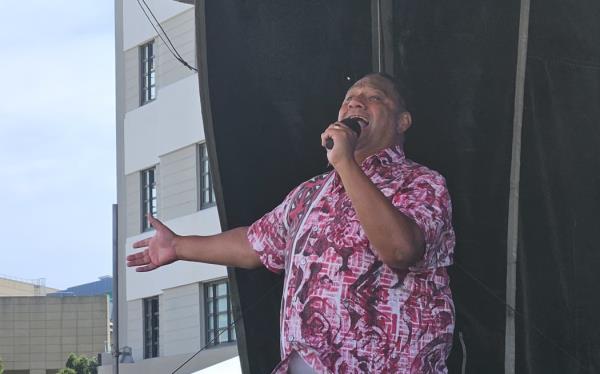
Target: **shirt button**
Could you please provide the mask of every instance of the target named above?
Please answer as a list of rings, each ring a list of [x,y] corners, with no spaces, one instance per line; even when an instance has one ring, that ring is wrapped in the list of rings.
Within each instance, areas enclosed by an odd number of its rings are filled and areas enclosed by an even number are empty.
[[[289,342],[293,342],[294,340],[294,338],[291,334],[290,336],[289,334],[288,339]]]

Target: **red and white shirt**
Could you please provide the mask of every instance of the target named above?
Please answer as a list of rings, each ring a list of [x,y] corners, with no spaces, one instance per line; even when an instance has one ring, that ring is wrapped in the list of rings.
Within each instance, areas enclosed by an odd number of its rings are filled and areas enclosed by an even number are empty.
[[[451,204],[444,178],[438,173],[405,158],[401,146],[394,146],[369,157],[361,165],[364,172],[400,212],[413,220],[421,228],[426,244],[424,258],[407,270],[398,270],[383,264],[368,239],[337,173],[333,171],[316,177],[294,188],[280,205],[257,221],[249,228],[248,239],[266,267],[276,273],[286,271],[281,313],[281,348],[282,360],[273,373],[286,373],[290,355],[294,350],[318,373],[446,373],[446,359],[451,348],[454,325],[454,310],[446,267],[452,264],[455,237],[451,222]]]

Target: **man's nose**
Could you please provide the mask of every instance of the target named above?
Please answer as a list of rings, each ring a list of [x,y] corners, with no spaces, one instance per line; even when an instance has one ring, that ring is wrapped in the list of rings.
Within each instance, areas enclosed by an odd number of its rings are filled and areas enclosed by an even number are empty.
[[[349,101],[348,106],[350,108],[364,108],[365,106],[363,98],[359,96],[355,97],[354,97]]]

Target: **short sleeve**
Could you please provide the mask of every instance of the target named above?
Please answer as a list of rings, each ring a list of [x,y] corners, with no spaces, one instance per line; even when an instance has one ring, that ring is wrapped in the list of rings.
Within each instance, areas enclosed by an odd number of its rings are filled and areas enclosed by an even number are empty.
[[[287,221],[288,206],[295,190],[293,190],[282,203],[259,219],[250,226],[248,232],[247,237],[252,247],[259,255],[261,261],[268,270],[279,274],[285,268],[285,260],[289,245],[288,235],[289,227]]]
[[[392,197],[392,203],[405,215],[414,221],[420,228],[425,240],[425,252],[423,258],[416,264],[410,267],[410,270],[415,271],[451,265],[455,241],[455,236],[451,222],[452,215],[450,198],[444,178],[439,174],[432,172],[420,175],[406,185],[402,186]]]

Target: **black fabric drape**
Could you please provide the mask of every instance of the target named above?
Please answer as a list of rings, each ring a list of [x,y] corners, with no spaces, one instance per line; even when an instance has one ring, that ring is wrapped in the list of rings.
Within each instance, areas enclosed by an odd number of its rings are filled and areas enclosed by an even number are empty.
[[[544,0],[532,2],[528,54],[525,111],[523,127],[519,239],[518,308],[523,314],[517,326],[517,372],[522,373],[600,373],[600,323],[597,317],[600,305],[597,287],[600,283],[600,250],[598,242],[600,199],[600,22],[600,3],[593,1]]]

